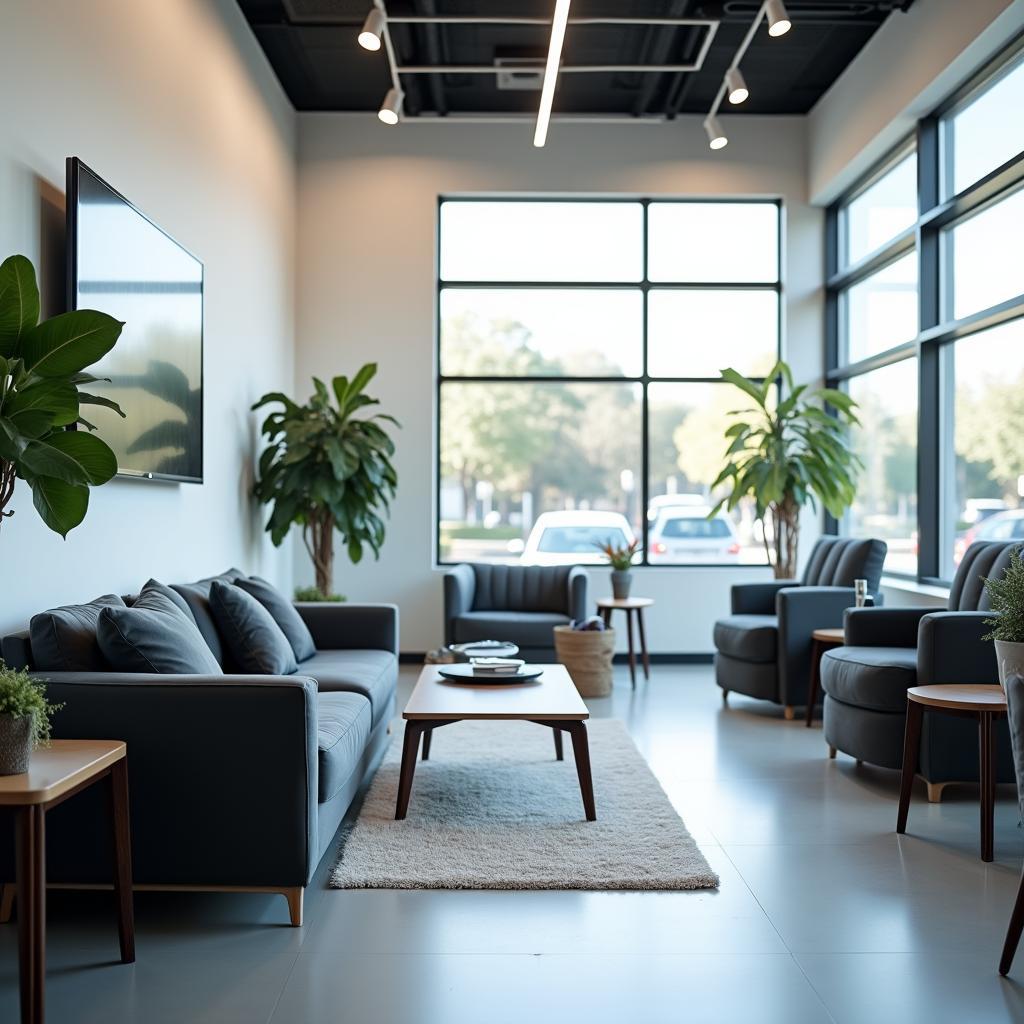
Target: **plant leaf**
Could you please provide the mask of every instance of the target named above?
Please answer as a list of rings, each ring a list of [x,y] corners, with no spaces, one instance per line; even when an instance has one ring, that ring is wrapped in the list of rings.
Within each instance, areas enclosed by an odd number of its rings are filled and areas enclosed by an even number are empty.
[[[122,418],[126,418],[126,414],[122,410],[118,403],[105,397],[79,391],[78,396],[79,404],[101,406],[110,409],[117,413]]]
[[[34,327],[23,336],[20,349],[27,371],[42,377],[59,377],[74,374],[102,358],[116,343],[124,324],[101,312],[90,310],[77,310],[54,317]]]
[[[108,445],[93,434],[77,431],[59,431],[42,440],[30,441],[21,455],[21,462],[31,475],[37,477],[51,477],[72,485],[86,484],[95,485],[103,484],[113,477],[117,470],[116,458]]]
[[[30,261],[23,255],[13,255],[0,263],[0,356],[10,357],[18,352],[23,335],[37,325],[40,311],[40,303],[34,268]]]
[[[62,426],[75,422],[78,415],[79,396],[76,388],[65,379],[47,379],[43,378],[16,393],[5,403],[4,412],[13,418],[16,414],[32,411],[37,412],[41,411],[50,414],[52,426]]]
[[[68,532],[82,522],[88,509],[89,491],[87,486],[70,484],[58,479],[45,477],[30,477],[28,481],[33,493],[33,504],[43,521],[50,529],[66,538]]]

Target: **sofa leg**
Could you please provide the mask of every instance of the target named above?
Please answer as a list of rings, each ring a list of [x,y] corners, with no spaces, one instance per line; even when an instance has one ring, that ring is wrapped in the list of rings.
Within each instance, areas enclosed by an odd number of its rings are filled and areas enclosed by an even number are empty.
[[[829,748],[829,758],[834,760],[837,756],[837,747],[830,745]]]
[[[942,798],[943,790],[950,783],[946,782],[938,783],[926,782],[927,792],[927,799],[929,803],[940,803]]]
[[[794,720],[795,716],[795,711],[793,706],[789,705],[784,705],[784,717],[786,721],[790,721]]]
[[[11,883],[4,883],[0,892],[0,924],[7,924],[11,919],[16,891],[16,885]]]
[[[726,689],[722,689],[722,702],[724,707],[728,708],[728,701],[729,691]]]
[[[296,927],[300,927],[303,922],[303,907],[304,887],[292,887],[284,890],[282,894],[287,898],[291,926]]]

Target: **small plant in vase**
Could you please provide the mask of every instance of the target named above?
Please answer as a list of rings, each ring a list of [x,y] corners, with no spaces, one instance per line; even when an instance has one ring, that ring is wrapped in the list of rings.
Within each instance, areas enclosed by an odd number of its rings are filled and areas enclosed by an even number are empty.
[[[32,749],[49,741],[52,715],[62,707],[46,700],[44,683],[31,677],[27,671],[8,669],[0,661],[0,775],[20,774],[28,770]]]
[[[634,557],[640,546],[640,542],[636,540],[627,545],[621,546],[616,546],[609,540],[602,544],[598,542],[597,546],[607,560],[612,569],[611,578],[613,597],[617,600],[626,600],[629,596],[632,579],[632,574],[631,570]]]
[[[1009,565],[1000,579],[986,578],[984,584],[994,616],[985,620],[985,624],[994,627],[984,638],[994,640],[1000,683],[1004,688],[1007,677],[1016,674],[1024,676],[1024,561],[1021,554],[1021,548],[1017,547],[1011,552]]]

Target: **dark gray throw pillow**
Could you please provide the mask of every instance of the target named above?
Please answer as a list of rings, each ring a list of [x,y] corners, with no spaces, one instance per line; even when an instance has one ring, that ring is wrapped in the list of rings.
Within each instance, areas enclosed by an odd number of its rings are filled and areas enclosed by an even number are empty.
[[[192,619],[172,600],[154,588],[145,588],[131,607],[105,608],[99,617],[98,640],[103,654],[116,671],[145,673],[222,675],[222,669]]]
[[[297,661],[301,662],[313,656],[316,652],[314,640],[304,621],[290,600],[265,579],[253,576],[236,579],[234,584],[252,596],[265,607],[286,637],[294,652]]]
[[[100,648],[97,637],[98,624],[101,612],[108,607],[124,607],[124,602],[118,595],[108,594],[85,604],[56,607],[34,615],[30,621],[30,633],[33,668],[39,671],[101,671],[109,667]]]
[[[151,578],[143,586],[139,595],[154,591],[160,593],[169,600],[188,618],[194,622],[194,618],[187,602],[180,594],[171,587]]]
[[[210,590],[210,606],[224,645],[233,663],[244,673],[279,675],[294,674],[297,670],[295,654],[287,638],[270,613],[257,599],[236,585],[214,580]]]

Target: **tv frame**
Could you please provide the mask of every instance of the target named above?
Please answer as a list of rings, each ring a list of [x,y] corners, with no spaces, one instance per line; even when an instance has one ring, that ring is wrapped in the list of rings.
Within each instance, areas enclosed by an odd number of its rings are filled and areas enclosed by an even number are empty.
[[[70,311],[77,309],[78,259],[78,239],[79,173],[84,170],[140,217],[198,263],[201,277],[200,356],[200,385],[201,393],[199,430],[200,442],[200,472],[197,476],[119,469],[117,475],[120,479],[180,483],[205,484],[205,412],[206,392],[205,369],[205,266],[202,260],[156,223],[80,158],[71,156],[66,158],[66,308]]]

